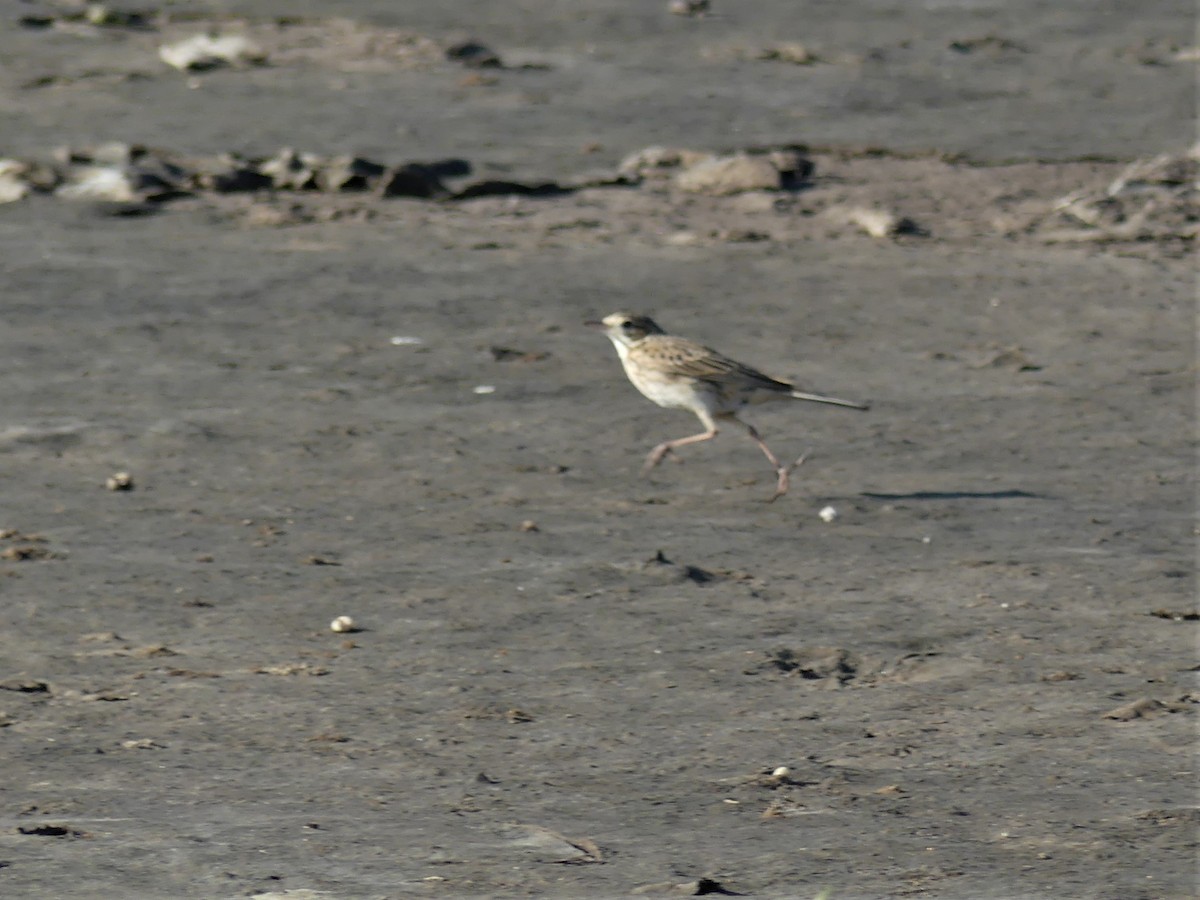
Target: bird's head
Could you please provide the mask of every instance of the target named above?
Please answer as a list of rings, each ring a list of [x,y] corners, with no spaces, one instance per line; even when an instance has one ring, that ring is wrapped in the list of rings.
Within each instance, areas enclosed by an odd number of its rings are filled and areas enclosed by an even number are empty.
[[[629,312],[619,311],[606,316],[601,321],[588,321],[587,325],[600,329],[615,343],[631,346],[649,335],[666,333],[650,317]]]

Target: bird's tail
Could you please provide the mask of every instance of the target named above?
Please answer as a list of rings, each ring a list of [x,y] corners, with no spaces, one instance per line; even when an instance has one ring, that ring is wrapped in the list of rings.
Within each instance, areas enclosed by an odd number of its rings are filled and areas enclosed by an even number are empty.
[[[796,399],[851,408],[865,411],[869,409],[869,405],[854,402],[826,396],[809,393],[794,389],[790,392],[790,396]]]

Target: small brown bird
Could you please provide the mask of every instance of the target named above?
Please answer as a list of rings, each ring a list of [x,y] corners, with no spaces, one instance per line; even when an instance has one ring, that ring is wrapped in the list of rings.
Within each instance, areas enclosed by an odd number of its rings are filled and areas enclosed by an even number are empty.
[[[797,399],[863,410],[869,409],[866,405],[803,391],[791,383],[773,378],[686,338],[669,335],[649,317],[626,312],[618,312],[585,324],[602,329],[615,346],[628,378],[642,394],[659,406],[692,410],[706,428],[702,433],[661,443],[649,453],[642,474],[653,468],[675,448],[712,439],[718,434],[717,420],[732,421],[742,426],[768,459],[777,474],[777,486],[771,501],[788,492],[790,468],[782,465],[753,427],[738,418],[737,413],[746,406],[779,399]]]

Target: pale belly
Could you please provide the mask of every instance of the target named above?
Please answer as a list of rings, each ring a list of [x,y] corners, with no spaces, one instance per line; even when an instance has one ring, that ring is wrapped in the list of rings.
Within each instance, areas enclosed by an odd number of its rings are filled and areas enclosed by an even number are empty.
[[[632,383],[644,396],[661,407],[685,409],[695,411],[703,409],[714,415],[735,411],[745,405],[733,397],[724,396],[714,385],[698,380],[656,377],[653,373],[635,372],[626,367],[626,371]]]

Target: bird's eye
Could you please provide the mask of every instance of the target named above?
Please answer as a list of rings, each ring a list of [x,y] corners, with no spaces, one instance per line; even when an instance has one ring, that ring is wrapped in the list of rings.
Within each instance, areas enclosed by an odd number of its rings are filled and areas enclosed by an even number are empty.
[[[626,320],[621,324],[621,328],[626,330],[630,330],[634,327],[634,323],[630,320]]]

